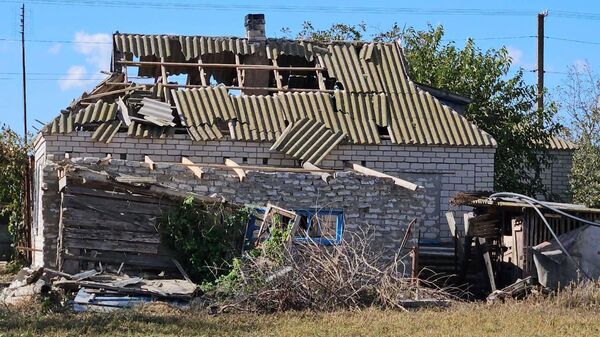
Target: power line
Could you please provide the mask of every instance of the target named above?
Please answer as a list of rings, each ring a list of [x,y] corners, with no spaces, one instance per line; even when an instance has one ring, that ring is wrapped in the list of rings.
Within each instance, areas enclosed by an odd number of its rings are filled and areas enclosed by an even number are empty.
[[[258,11],[256,10],[273,11],[298,12],[321,12],[328,11],[338,13],[353,13],[357,12],[369,14],[403,14],[426,15],[449,15],[470,16],[475,15],[498,16],[527,16],[535,14],[538,11],[530,10],[504,9],[484,9],[462,8],[423,8],[401,7],[376,7],[354,6],[282,5],[233,4],[213,3],[201,3],[180,1],[166,3],[162,2],[144,1],[120,1],[74,0],[27,0],[23,1],[11,0],[1,2],[41,4],[52,5],[118,7],[127,7],[161,9],[202,10],[215,10],[220,11],[245,10]]]
[[[600,45],[600,42],[589,41],[573,39],[557,37],[546,36],[545,38],[547,39],[560,41],[577,43],[584,44],[596,45]]]
[[[40,43],[55,43],[76,44],[105,44],[110,45],[113,43],[112,42],[90,41],[79,41],[57,40],[39,40],[31,39],[33,40],[26,39],[25,41],[29,42]],[[19,42],[22,40],[18,39],[4,38],[0,38],[0,41],[15,42]]]

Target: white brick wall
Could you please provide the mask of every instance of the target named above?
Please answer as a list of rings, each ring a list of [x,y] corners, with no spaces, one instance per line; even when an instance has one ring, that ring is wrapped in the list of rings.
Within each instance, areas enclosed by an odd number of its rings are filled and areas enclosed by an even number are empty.
[[[435,200],[428,207],[427,215],[423,219],[423,238],[449,240],[449,233],[444,214],[449,209],[456,210],[457,222],[462,225],[462,210],[449,206],[448,201],[456,192],[467,191],[489,191],[493,190],[494,170],[494,148],[415,146],[397,145],[385,140],[381,145],[358,145],[346,144],[337,146],[320,164],[321,168],[344,169],[344,161],[350,161],[413,181],[417,181],[422,177],[427,177],[426,194]],[[111,143],[107,144],[92,141],[90,132],[80,132],[66,135],[51,135],[45,136],[47,154],[53,154],[55,159],[64,157],[64,152],[69,152],[71,158],[82,157],[103,157],[109,152],[113,158],[137,161],[143,161],[146,154],[156,162],[180,162],[183,155],[196,163],[207,163],[222,164],[225,158],[229,158],[240,164],[293,167],[298,166],[299,162],[281,153],[269,151],[271,143],[261,143],[225,140],[221,141],[192,142],[187,134],[179,134],[169,139],[140,139],[128,137],[124,134],[118,134]]]

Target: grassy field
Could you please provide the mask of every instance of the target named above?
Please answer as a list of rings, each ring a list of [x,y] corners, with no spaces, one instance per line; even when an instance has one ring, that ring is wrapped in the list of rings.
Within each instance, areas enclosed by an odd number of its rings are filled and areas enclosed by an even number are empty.
[[[0,336],[414,336],[476,336],[480,337],[491,336],[565,337],[572,336],[600,336],[599,308],[567,308],[560,304],[528,301],[524,302],[490,306],[482,304],[460,304],[444,310],[426,309],[409,313],[371,309],[356,311],[344,311],[332,313],[289,312],[275,315],[229,314],[210,316],[198,311],[181,311],[162,305],[151,305],[140,309],[108,314],[43,314],[23,308],[19,310],[0,309]]]

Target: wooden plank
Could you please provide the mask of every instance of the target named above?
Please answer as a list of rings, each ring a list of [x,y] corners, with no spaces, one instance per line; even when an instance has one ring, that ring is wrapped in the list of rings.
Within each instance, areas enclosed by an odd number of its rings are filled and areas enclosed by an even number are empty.
[[[478,245],[483,251],[482,255],[483,255],[484,262],[491,288],[492,292],[497,290],[490,256],[487,246],[486,241],[484,238],[477,238],[477,241]]]
[[[246,174],[244,170],[234,161],[230,159],[225,159],[225,165],[233,169],[233,170],[238,176],[241,183],[246,177]]]
[[[82,228],[129,231],[144,233],[157,233],[158,231],[153,224],[156,222],[146,217],[141,220],[137,217],[128,217],[124,216],[122,220],[103,217],[103,213],[92,212],[84,210],[79,210],[69,209],[64,213],[63,222],[64,220],[64,225],[73,228]]]
[[[155,254],[158,252],[158,244],[139,243],[116,241],[106,241],[90,239],[83,239],[65,238],[65,247],[71,249],[75,248],[79,249],[98,250],[121,252],[125,252]]]
[[[206,73],[203,66],[202,67],[203,62],[201,56],[198,57],[198,62],[199,66],[198,67],[201,84],[204,86],[208,86],[210,84],[207,82]]]
[[[172,259],[173,264],[174,264],[180,273],[181,273],[185,280],[186,280],[193,283],[192,281],[182,266],[176,259]]]
[[[170,207],[178,204],[178,202],[153,196],[109,190],[89,188],[69,185],[67,194],[72,197],[75,196],[87,196],[113,200],[120,200],[128,202],[136,202],[155,205],[156,206],[161,206]]]
[[[449,211],[445,213],[445,215],[449,228],[452,237],[455,238],[457,235],[457,228],[455,219],[454,214],[454,212],[450,211]]]
[[[70,260],[96,262],[101,262],[105,264],[112,264],[118,266],[122,263],[128,266],[134,266],[142,268],[155,269],[159,269],[173,271],[177,270],[171,261],[171,257],[159,255],[136,253],[132,254],[121,252],[94,251],[92,255],[83,254],[79,255],[80,254],[75,255],[71,251],[67,251],[64,258]]]
[[[277,67],[270,65],[255,65],[236,63],[237,64],[225,63],[202,63],[202,68],[220,68],[229,69],[252,70],[273,71],[271,70],[302,72],[313,72],[319,70],[324,71],[327,69],[323,67]],[[130,61],[123,60],[115,62],[129,66],[165,66],[188,67],[194,68],[198,67],[198,63],[171,62],[159,61],[161,62],[147,61]]]
[[[64,230],[64,237],[69,239],[90,240],[104,240],[124,242],[159,244],[160,242],[160,237],[159,233],[154,233],[131,231],[121,231],[101,229],[81,228],[66,227]]]
[[[463,214],[463,218],[464,226],[465,236],[473,236],[472,231],[472,229],[470,223],[470,218],[471,220],[474,216],[473,212],[468,212]]]
[[[195,164],[190,160],[186,157],[182,157],[181,159],[181,163],[184,165],[186,165],[198,179],[202,179],[202,176],[204,173],[201,167],[200,167]]]
[[[65,197],[65,205],[68,209],[70,207],[82,209],[90,209],[99,211],[110,216],[115,213],[130,214],[140,214],[156,216],[160,216],[167,212],[168,208],[166,207],[163,208],[155,204],[142,203],[134,201],[130,201],[124,202],[120,200],[114,200],[82,195],[67,195]]]
[[[321,170],[320,168],[313,164],[309,162],[306,162],[302,165],[304,169],[309,170],[310,173],[313,174],[320,176],[326,183],[329,183],[329,181],[334,178],[331,174],[326,171]]]
[[[241,70],[240,66],[241,64],[239,54],[235,54],[235,64],[236,74],[238,82],[238,86],[243,87],[244,87],[244,74],[246,74],[242,71],[239,70]]]
[[[350,167],[355,171],[362,174],[375,177],[386,178],[392,179],[396,185],[403,187],[412,191],[416,191],[420,186],[402,179],[397,177],[392,176],[366,167],[353,163],[349,163]]]
[[[273,70],[277,88],[280,89],[282,89],[282,85],[281,76],[278,70],[276,69]],[[272,60],[272,63],[274,67],[278,67],[277,61],[274,57]]]

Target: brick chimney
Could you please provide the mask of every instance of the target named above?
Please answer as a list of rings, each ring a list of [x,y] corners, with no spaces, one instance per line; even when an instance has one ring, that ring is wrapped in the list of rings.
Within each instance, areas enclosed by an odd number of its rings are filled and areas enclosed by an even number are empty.
[[[265,29],[265,18],[264,14],[247,14],[245,17],[245,23],[244,23],[246,31],[246,38],[251,42],[260,42],[266,40]]]

